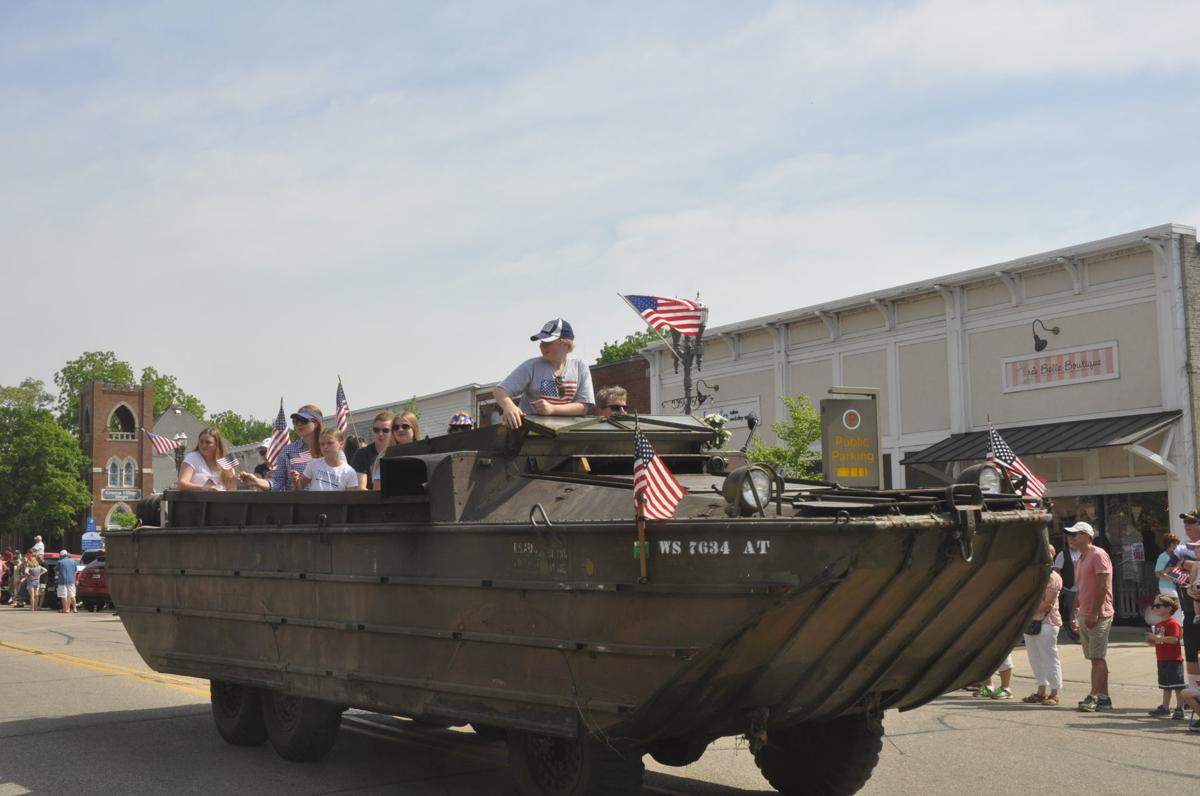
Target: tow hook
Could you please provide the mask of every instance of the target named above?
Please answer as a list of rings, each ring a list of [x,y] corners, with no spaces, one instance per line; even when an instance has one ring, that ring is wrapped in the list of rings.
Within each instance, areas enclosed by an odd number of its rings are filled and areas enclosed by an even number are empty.
[[[751,753],[757,755],[768,743],[768,731],[769,709],[765,707],[759,707],[748,712],[749,724],[749,729],[745,736],[748,742]]]

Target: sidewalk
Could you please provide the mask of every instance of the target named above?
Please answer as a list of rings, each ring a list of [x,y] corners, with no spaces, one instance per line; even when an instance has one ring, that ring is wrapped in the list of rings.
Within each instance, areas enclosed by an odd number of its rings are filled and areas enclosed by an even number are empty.
[[[1157,667],[1154,649],[1143,641],[1147,628],[1117,626],[1112,629],[1106,658],[1110,672],[1110,687],[1148,688],[1146,696],[1151,706],[1158,703],[1161,692],[1157,685]],[[1091,664],[1085,659],[1078,643],[1071,642],[1065,628],[1060,634],[1058,647],[1062,666],[1064,685],[1063,691],[1080,700],[1089,691]],[[1014,680],[1033,680],[1024,645],[1020,644],[1013,650]],[[1021,684],[1022,696],[1026,687]],[[1012,688],[1015,695],[1018,687]]]

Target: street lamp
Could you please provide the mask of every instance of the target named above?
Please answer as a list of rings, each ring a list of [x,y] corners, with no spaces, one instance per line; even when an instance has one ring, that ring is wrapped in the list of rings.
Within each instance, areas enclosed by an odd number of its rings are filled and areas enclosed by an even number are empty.
[[[174,456],[176,465],[177,475],[182,466],[183,460],[186,455],[186,447],[188,439],[186,433],[182,431],[173,436],[173,440],[178,444],[174,451]]]

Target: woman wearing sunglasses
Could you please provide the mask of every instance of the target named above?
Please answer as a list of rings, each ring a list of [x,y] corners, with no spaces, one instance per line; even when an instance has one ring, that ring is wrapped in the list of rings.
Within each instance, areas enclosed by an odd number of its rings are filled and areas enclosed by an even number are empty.
[[[241,481],[264,491],[291,491],[293,487],[290,474],[292,470],[302,471],[309,461],[321,458],[319,441],[322,429],[322,411],[314,404],[305,404],[291,415],[294,430],[298,439],[285,446],[276,458],[275,467],[269,480],[257,476],[251,473],[241,472]]]
[[[419,439],[419,425],[416,415],[411,412],[403,412],[393,416],[390,426],[387,449],[409,444]],[[377,452],[372,461],[370,472],[370,490],[381,490],[380,467],[382,452]],[[378,441],[381,435],[379,430],[386,425],[378,421],[373,424],[373,437]],[[360,485],[364,481],[360,475]]]
[[[376,464],[378,458],[387,448],[391,443],[393,416],[392,412],[385,410],[376,415],[372,423],[371,437],[372,442],[364,446],[354,453],[351,464],[358,474],[358,480],[359,488],[365,490],[374,490],[378,478]]]

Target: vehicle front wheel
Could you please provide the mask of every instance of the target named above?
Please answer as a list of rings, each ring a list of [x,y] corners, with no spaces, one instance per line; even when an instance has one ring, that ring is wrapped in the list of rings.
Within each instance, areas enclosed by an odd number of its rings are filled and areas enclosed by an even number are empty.
[[[338,706],[311,699],[283,694],[276,691],[268,690],[263,692],[262,703],[262,714],[268,737],[272,746],[282,758],[295,762],[311,762],[321,759],[332,747],[337,737],[342,710]]]
[[[882,723],[862,716],[846,716],[829,722],[806,724],[768,732],[768,744],[755,755],[755,761],[767,781],[780,793],[791,795],[818,796],[846,796],[860,790],[870,777],[882,750]]]
[[[647,750],[654,760],[661,764],[676,767],[681,767],[689,765],[699,760],[707,748],[709,741],[703,738],[674,738],[657,740],[651,743]]]
[[[511,770],[521,796],[633,796],[641,793],[644,770],[640,751],[618,749],[600,740],[589,738],[571,740],[512,730],[507,735]]]
[[[213,680],[210,683],[210,697],[213,717],[218,733],[228,743],[239,746],[254,746],[262,744],[268,737],[263,718],[261,703],[261,691],[257,688]]]

